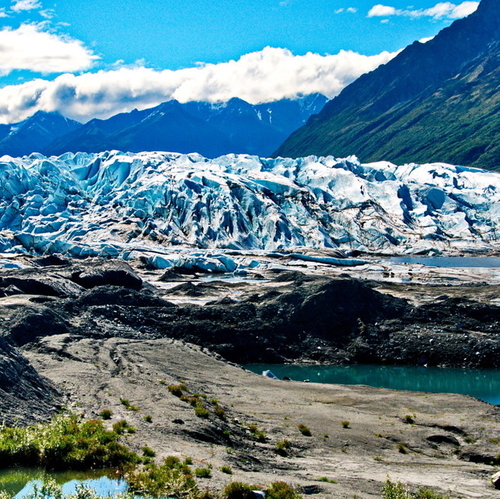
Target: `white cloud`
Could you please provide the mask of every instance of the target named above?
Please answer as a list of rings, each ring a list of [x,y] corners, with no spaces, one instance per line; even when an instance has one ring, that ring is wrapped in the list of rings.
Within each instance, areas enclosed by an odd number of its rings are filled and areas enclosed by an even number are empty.
[[[346,8],[339,8],[334,11],[335,14],[348,13],[357,13],[358,9],[353,7],[350,7]]]
[[[369,17],[379,17],[396,15],[398,11],[398,10],[393,7],[389,6],[385,6],[380,4],[377,4],[371,8],[367,15]]]
[[[8,13],[7,15],[5,8],[0,8],[0,18],[3,18],[8,17]]]
[[[419,17],[422,16],[430,16],[436,19],[448,18],[449,19],[456,19],[467,16],[477,10],[480,2],[472,1],[465,1],[458,5],[453,4],[449,2],[438,3],[433,7],[422,11],[422,13],[417,11]]]
[[[0,74],[7,74],[14,70],[29,70],[45,74],[51,73],[79,71],[89,69],[97,56],[83,46],[80,41],[46,32],[43,24],[25,24],[16,29],[6,28],[0,30]]]
[[[404,16],[414,18],[429,17],[437,20],[444,19],[456,19],[464,17],[474,12],[479,7],[479,2],[475,1],[465,1],[458,5],[448,2],[441,2],[432,7],[425,9],[416,9],[412,10],[396,9],[395,7],[378,4],[373,6],[368,12],[367,17],[377,17],[400,16]]]
[[[156,71],[145,67],[123,68],[79,75],[64,74],[51,81],[39,79],[19,85],[12,85],[0,89],[0,121],[10,123],[22,120],[39,110],[58,111],[64,115],[80,121],[86,121],[94,117],[106,118],[120,112],[126,112],[135,108],[144,109],[174,98],[182,102],[193,101],[224,102],[235,96],[254,104],[320,92],[331,98],[359,76],[390,60],[396,53],[385,52],[372,56],[365,56],[354,52],[341,50],[338,54],[325,56],[313,53],[297,56],[286,49],[267,47],[260,51],[243,55],[240,59],[218,64],[210,64],[174,71],[170,70]]]
[[[41,3],[37,0],[13,0],[13,5],[11,6],[11,10],[15,12],[27,11],[41,8],[42,7]]]

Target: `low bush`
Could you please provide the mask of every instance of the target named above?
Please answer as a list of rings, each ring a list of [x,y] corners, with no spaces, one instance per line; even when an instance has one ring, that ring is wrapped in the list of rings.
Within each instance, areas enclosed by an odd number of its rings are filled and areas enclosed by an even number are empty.
[[[194,472],[195,476],[199,478],[210,478],[211,476],[211,470],[208,468],[196,468]]]
[[[292,445],[290,441],[286,439],[285,439],[278,441],[276,444],[276,452],[283,456],[285,456],[289,453],[287,452],[291,447]]]
[[[113,413],[111,410],[107,409],[103,409],[99,414],[99,416],[104,420],[108,420],[112,418]]]
[[[156,456],[156,452],[148,446],[144,446],[141,450],[142,450],[143,456],[152,458]]]
[[[312,434],[309,428],[304,424],[299,424],[298,427],[299,431],[305,436],[312,436]]]
[[[285,482],[281,481],[272,483],[266,492],[266,499],[300,499],[301,495],[295,491],[293,487]]]
[[[175,397],[176,396],[180,398],[183,394],[184,391],[188,391],[186,385],[182,384],[177,384],[179,385],[168,385],[167,388],[171,394],[172,393]]]
[[[131,492],[137,495],[159,497],[189,498],[189,499],[198,497],[199,490],[191,472],[182,465],[179,460],[174,463],[166,461],[161,465],[151,463],[141,469],[132,469],[127,474],[127,481]]]
[[[195,414],[197,417],[204,418],[208,418],[209,414],[209,412],[200,401],[195,406],[194,408]]]
[[[227,499],[254,499],[255,495],[254,495],[253,491],[256,487],[240,482],[231,482],[224,488],[223,492],[223,496]]]
[[[416,492],[412,492],[402,484],[399,482],[394,483],[389,479],[387,479],[383,487],[382,497],[385,499],[450,499],[449,495],[445,495],[438,493],[426,488],[419,488]]]
[[[139,457],[118,441],[122,432],[117,430],[113,424],[113,430],[106,430],[101,419],[84,420],[78,415],[58,415],[50,423],[40,423],[24,428],[18,428],[0,427],[0,468],[16,466],[30,466],[53,470],[82,470],[98,468],[117,467],[130,463],[139,462]]]
[[[136,432],[136,428],[130,425],[129,424],[126,420],[119,420],[112,425],[113,431],[118,434],[121,435],[128,433],[131,434]]]

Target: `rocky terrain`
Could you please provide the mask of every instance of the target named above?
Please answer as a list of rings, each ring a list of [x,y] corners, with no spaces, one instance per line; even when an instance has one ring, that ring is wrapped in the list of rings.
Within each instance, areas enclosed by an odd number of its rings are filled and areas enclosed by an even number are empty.
[[[489,480],[499,464],[498,408],[465,396],[391,391],[360,386],[320,385],[269,379],[244,371],[237,363],[254,362],[359,362],[498,367],[500,305],[496,293],[499,277],[492,271],[440,270],[376,261],[361,266],[344,268],[298,260],[262,261],[258,271],[245,275],[203,273],[180,267],[165,271],[121,261],[68,260],[55,256],[43,258],[3,255],[0,275],[0,418],[10,424],[43,420],[67,405],[95,418],[104,407],[113,411],[113,420],[126,418],[138,431],[128,439],[136,450],[148,443],[162,457],[169,455],[192,457],[196,464],[213,467],[212,478],[205,480],[208,487],[218,487],[232,479],[263,485],[277,479],[289,481],[320,497],[380,497],[381,485],[387,477],[413,485],[433,486],[456,497],[498,497]],[[207,417],[197,417],[192,406],[173,395],[167,386],[181,384],[206,402]],[[297,428],[302,423],[310,429],[311,436],[303,435]],[[219,471],[222,466],[231,466],[233,477]],[[292,443],[290,448],[278,449],[284,439]]]

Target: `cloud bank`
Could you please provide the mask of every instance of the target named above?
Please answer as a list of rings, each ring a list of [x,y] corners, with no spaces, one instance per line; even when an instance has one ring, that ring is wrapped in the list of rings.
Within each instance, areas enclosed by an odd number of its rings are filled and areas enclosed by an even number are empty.
[[[402,16],[413,18],[429,17],[437,20],[446,19],[450,19],[450,20],[462,18],[474,12],[479,7],[479,2],[475,1],[465,1],[458,5],[448,2],[441,2],[430,8],[409,10],[397,9],[395,7],[378,4],[372,7],[368,12],[367,17],[379,17]]]
[[[18,29],[4,28],[0,30],[0,75],[5,75],[14,70],[28,70],[44,74],[53,73],[79,71],[89,69],[98,57],[85,47],[82,42],[45,31],[43,23],[37,24],[23,24]],[[23,8],[28,8],[27,2]]]
[[[7,86],[0,89],[0,121],[4,123],[18,122],[41,110],[49,112],[57,111],[65,116],[83,122],[95,117],[107,118],[120,112],[128,112],[135,108],[144,109],[172,99],[182,102],[194,101],[221,102],[237,97],[254,104],[320,92],[331,98],[338,94],[343,88],[361,75],[392,59],[397,53],[383,52],[373,57],[343,50],[334,55],[321,55],[313,53],[298,56],[285,49],[267,47],[262,50],[244,55],[237,60],[216,64],[206,64],[186,69],[157,71],[145,67],[127,68],[76,75],[65,73],[52,80],[36,79],[23,84]]]
[[[43,6],[37,1],[39,0],[13,0],[12,4],[11,9],[13,12],[17,12],[28,11],[41,8]]]

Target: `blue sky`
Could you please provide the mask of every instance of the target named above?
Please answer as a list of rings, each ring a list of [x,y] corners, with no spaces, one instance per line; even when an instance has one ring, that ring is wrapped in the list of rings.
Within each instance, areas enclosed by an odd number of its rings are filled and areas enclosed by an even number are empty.
[[[389,60],[401,49],[416,40],[431,37],[456,19],[469,14],[477,8],[478,2],[437,2],[433,0],[415,0],[411,4],[398,0],[379,3],[367,0],[223,0],[216,1],[194,0],[0,0],[0,122],[16,122],[38,110],[57,111],[84,122],[94,116],[106,117],[121,111],[150,107],[168,99],[220,101],[236,96],[255,103],[319,91],[332,97],[359,75]]]

